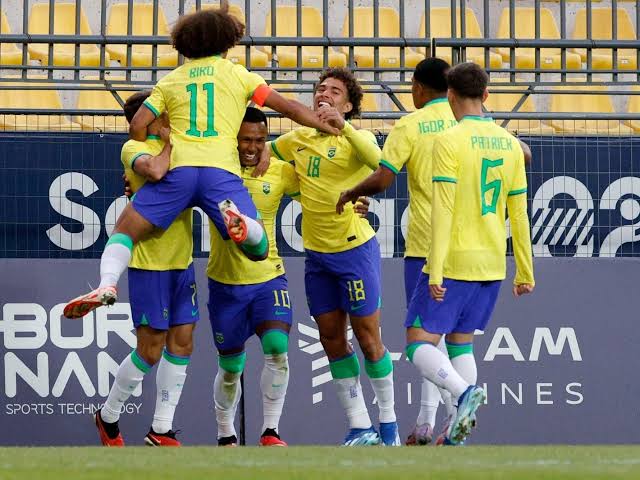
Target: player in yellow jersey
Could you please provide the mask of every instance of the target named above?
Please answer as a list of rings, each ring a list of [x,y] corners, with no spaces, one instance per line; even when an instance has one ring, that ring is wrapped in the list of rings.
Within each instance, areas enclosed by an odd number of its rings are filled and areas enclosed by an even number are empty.
[[[70,302],[64,309],[65,317],[78,318],[100,306],[113,304],[117,298],[116,285],[130,258],[132,245],[152,232],[154,228],[166,229],[184,209],[198,205],[214,222],[219,235],[233,240],[248,257],[254,260],[263,260],[268,254],[268,242],[262,225],[256,218],[256,209],[240,178],[236,138],[248,101],[267,106],[302,124],[336,134],[341,133],[300,103],[283,97],[268,87],[263,78],[226,59],[226,52],[242,38],[245,27],[229,13],[227,1],[221,8],[204,10],[179,18],[171,34],[173,46],[190,61],[178,67],[159,81],[143,108],[139,109],[129,126],[132,140],[145,141],[148,127],[162,112],[167,112],[171,127],[171,141],[173,145],[170,170],[161,181],[144,185],[119,218],[101,259],[99,288]]]
[[[482,104],[487,96],[488,74],[474,63],[463,63],[451,69],[447,75],[449,103],[459,124],[438,136],[433,148],[432,242],[427,264],[416,285],[416,292],[408,309],[406,325],[412,325],[407,334],[407,354],[422,376],[448,391],[457,406],[457,413],[450,426],[446,442],[455,445],[463,442],[475,424],[476,409],[487,399],[484,390],[473,384],[477,375],[472,355],[472,345],[475,330],[484,330],[494,309],[501,282],[506,276],[506,236],[505,213],[509,213],[516,267],[513,294],[517,296],[532,292],[534,287],[530,232],[527,211],[527,183],[522,146],[514,137],[483,114]],[[436,347],[442,335],[446,335],[451,359]]]
[[[330,363],[330,367],[339,398],[347,414],[350,429],[344,441],[344,445],[369,445],[381,442],[387,445],[400,445],[394,408],[393,369],[391,358],[381,340],[379,326],[381,296],[380,279],[380,249],[373,230],[366,219],[361,218],[350,209],[341,214],[336,214],[335,205],[341,192],[357,184],[378,167],[381,153],[373,133],[355,128],[347,121],[359,113],[363,91],[351,71],[341,68],[330,68],[321,75],[314,93],[314,107],[321,117],[342,131],[342,136],[329,136],[311,128],[299,128],[278,138],[271,143],[272,152],[282,160],[293,161],[300,186],[302,210],[302,236],[306,252],[305,287],[310,311],[318,325],[321,341]],[[372,425],[362,393],[359,377],[359,362],[346,337],[348,315],[365,359],[365,366],[379,404],[380,437]]]
[[[374,173],[355,187],[342,193],[336,207],[340,212],[344,205],[364,195],[370,196],[383,192],[395,181],[396,176],[406,164],[408,178],[409,204],[408,230],[405,247],[404,272],[406,302],[409,306],[420,273],[425,264],[430,242],[431,199],[432,193],[432,152],[434,141],[438,134],[457,124],[447,100],[446,72],[450,69],[449,63],[437,58],[427,58],[417,65],[412,78],[412,96],[416,111],[398,120],[385,141],[380,165]],[[422,382],[420,409],[415,426],[407,440],[407,445],[425,445],[431,443],[437,411],[441,396],[438,388],[428,380]],[[445,403],[451,415],[452,411],[448,394],[444,393]],[[444,338],[438,345],[445,352]]]
[[[103,407],[96,412],[95,420],[103,446],[123,446],[124,442],[119,430],[118,422],[123,404],[138,386],[152,366],[159,362],[156,378],[157,393],[155,414],[151,428],[144,442],[154,446],[180,446],[172,427],[173,416],[181,394],[192,349],[192,335],[195,324],[199,319],[194,271],[192,261],[192,223],[191,208],[181,213],[164,233],[153,235],[135,245],[128,271],[129,293],[133,323],[136,330],[137,346],[119,366],[113,385]],[[121,159],[133,193],[139,190],[144,183],[162,178],[168,169],[172,147],[168,140],[168,125],[166,115],[160,115],[148,128],[148,136],[144,142],[129,140],[123,145]],[[151,93],[143,91],[133,94],[123,106],[128,122]]]

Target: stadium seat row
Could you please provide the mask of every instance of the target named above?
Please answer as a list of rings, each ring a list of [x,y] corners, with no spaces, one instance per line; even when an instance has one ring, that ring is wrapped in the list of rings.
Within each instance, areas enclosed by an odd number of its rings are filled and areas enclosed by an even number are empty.
[[[293,46],[265,47],[260,49],[252,46],[250,50],[250,66],[254,68],[266,67],[275,55],[280,68],[298,67],[298,48]],[[108,45],[104,54],[105,65],[109,65],[111,60],[136,67],[152,66],[153,51],[150,45],[132,45],[128,62],[128,47],[124,45]],[[75,64],[75,45],[53,44],[53,59],[49,58],[49,44],[33,44],[28,45],[29,58],[40,61],[43,65],[70,66]],[[153,3],[133,3],[132,36],[153,35]],[[55,2],[53,33],[75,35],[75,3]],[[430,9],[428,17],[430,37],[447,38],[451,36],[451,9],[446,7],[436,7]],[[612,8],[592,8],[591,39],[606,40],[612,38]],[[276,11],[276,36],[297,37],[297,14],[295,6],[277,6]],[[515,7],[515,25],[514,38],[531,39],[535,37],[535,9],[530,7]],[[127,35],[128,3],[118,3],[111,6],[106,28],[106,35]],[[372,38],[374,33],[374,12],[372,7],[356,7],[354,13],[354,30],[351,37]],[[400,33],[398,12],[392,7],[380,7],[379,12],[379,38],[398,38]],[[49,34],[49,3],[33,4],[28,21],[28,34]],[[308,37],[321,37],[323,33],[322,12],[314,7],[305,5],[302,9],[302,35]],[[540,11],[540,39],[560,39],[560,33],[551,10],[543,7]],[[617,13],[617,38],[621,40],[636,40],[636,31],[626,9],[618,8]],[[324,48],[319,46],[305,46],[301,52],[301,67],[318,67],[324,64]],[[379,66],[385,68],[400,67],[400,49],[396,47],[379,47],[378,52]],[[0,47],[0,63],[4,65],[18,65],[22,63],[22,51],[17,45],[2,43]],[[101,52],[97,45],[83,44],[80,48],[80,66],[100,66]],[[540,51],[540,68],[558,70],[561,66],[561,52],[559,48],[547,48]],[[158,45],[155,57],[158,66],[172,68],[178,63],[177,53],[170,45]],[[611,50],[598,49],[592,51],[592,68],[599,70],[612,69],[614,58]],[[615,67],[622,70],[635,70],[637,66],[637,50],[619,49]],[[465,38],[483,38],[478,20],[472,8],[465,8]],[[374,67],[374,47],[353,47],[354,61],[360,68]],[[535,51],[531,48],[516,48],[515,53],[515,68],[528,69],[535,67]],[[587,61],[587,50],[574,49],[566,52],[566,69],[580,69]],[[328,64],[332,66],[346,66],[350,51],[349,47],[328,48]],[[499,48],[488,52],[489,66],[499,68],[510,61],[510,49]],[[583,8],[576,13],[573,39],[586,39],[587,10]],[[406,67],[413,67],[430,52],[426,47],[404,49]],[[509,8],[504,8],[501,14],[496,38],[510,39]],[[478,47],[468,47],[465,54],[468,60],[485,65],[485,49]],[[169,35],[169,28],[163,9],[158,7],[157,35]],[[231,50],[228,57],[234,62],[246,64],[246,47],[239,46]],[[80,18],[80,35],[92,35],[85,12],[81,7]],[[440,47],[436,54],[451,62],[452,48]],[[425,37],[427,17],[423,13],[417,36]],[[232,13],[245,22],[244,12],[236,5],[231,5]],[[1,33],[11,33],[6,17],[2,12]],[[349,20],[347,15],[343,22],[342,36],[349,37]],[[265,36],[271,36],[271,12],[266,19]],[[461,17],[458,9],[456,33],[461,31]]]
[[[123,116],[109,116],[105,117],[90,115],[69,119],[62,114],[53,116],[35,115],[0,115],[0,130],[81,130],[114,132],[127,130],[127,124]],[[640,132],[640,121],[630,121],[623,123],[616,120],[575,120],[568,121],[552,120],[548,124],[537,120],[511,120],[508,125],[509,130],[524,134],[547,135],[554,133],[574,134],[627,135]],[[606,92],[606,87],[567,86],[562,88],[574,90],[585,90],[580,94],[568,94],[558,93],[550,94],[550,112],[601,113],[615,113],[612,98],[606,94],[594,94],[594,92]],[[15,90],[0,89],[0,103],[3,107],[26,110],[40,109],[63,110],[62,102],[54,84],[48,84],[52,90],[26,90],[23,83],[15,82],[7,84]],[[111,92],[104,90],[80,90],[75,108],[82,110],[121,110],[120,105]],[[522,97],[522,93],[508,93],[512,89],[522,92],[523,88],[497,84],[491,88],[500,92],[490,95],[485,105],[489,112],[510,112]],[[383,94],[365,92],[362,108],[362,112],[378,112],[390,109],[382,105]],[[387,133],[393,125],[393,121],[373,120],[356,120],[355,123],[364,128]],[[271,132],[275,134],[290,130],[297,125],[286,119],[272,119]],[[126,82],[111,78],[112,84],[123,101],[132,94],[132,90],[117,90],[126,86]],[[629,95],[627,113],[640,113],[640,95]],[[406,111],[414,110],[410,93],[403,93],[395,95]],[[535,112],[534,94],[527,97],[517,112]],[[282,91],[296,89],[294,85],[277,84],[276,88]],[[283,94],[291,98],[299,97],[294,91]],[[48,85],[45,83],[31,83],[30,85]],[[96,88],[101,86],[96,77]],[[634,90],[640,93],[640,86]]]

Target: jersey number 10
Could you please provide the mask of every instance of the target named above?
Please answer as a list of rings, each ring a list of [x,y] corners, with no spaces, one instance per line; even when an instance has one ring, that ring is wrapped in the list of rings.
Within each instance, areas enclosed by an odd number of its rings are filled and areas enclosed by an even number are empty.
[[[198,137],[213,137],[218,136],[218,132],[214,128],[214,83],[205,83],[202,85],[203,89],[206,93],[207,99],[207,117],[206,130],[202,133],[197,127],[198,99],[198,84],[194,83],[186,85],[186,89],[190,96],[190,128],[184,132],[188,135]]]

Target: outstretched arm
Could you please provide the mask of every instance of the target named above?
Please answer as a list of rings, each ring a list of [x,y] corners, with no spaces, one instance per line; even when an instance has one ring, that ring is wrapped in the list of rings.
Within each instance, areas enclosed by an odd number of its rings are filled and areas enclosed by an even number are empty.
[[[317,114],[298,101],[287,99],[274,90],[271,90],[265,100],[263,105],[280,113],[286,117],[302,125],[317,129],[329,134],[340,135],[340,130],[321,120]]]
[[[386,190],[391,184],[395,178],[395,174],[391,170],[381,165],[375,172],[353,188],[341,193],[339,200],[336,206],[336,213],[342,213],[344,209],[344,205],[349,202],[355,203],[358,198],[372,196]]]

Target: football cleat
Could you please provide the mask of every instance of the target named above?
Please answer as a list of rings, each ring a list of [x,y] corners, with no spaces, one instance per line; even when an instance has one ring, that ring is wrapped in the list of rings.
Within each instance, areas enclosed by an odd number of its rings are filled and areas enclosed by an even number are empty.
[[[101,306],[108,305],[113,305],[117,300],[117,290],[115,286],[109,286],[95,289],[87,294],[78,297],[72,300],[64,307],[63,314],[66,318],[73,319],[81,318],[90,312]]]
[[[449,445],[451,444],[446,442],[448,442],[447,436],[449,432],[449,428],[451,424],[452,416],[448,414],[443,421],[441,427],[441,431],[436,440],[435,444],[436,446],[445,445]]]
[[[423,423],[425,424],[416,425],[412,431],[409,435],[406,441],[406,445],[410,446],[423,445],[427,445],[431,443],[433,439],[433,427],[427,423]]]
[[[218,446],[221,447],[237,447],[237,442],[238,444],[237,437],[234,435],[231,436],[218,438]]]
[[[112,447],[124,447],[124,441],[119,429],[118,422],[109,424],[103,421],[100,414],[100,408],[94,415],[94,419],[100,438],[100,440],[103,446]]]
[[[164,447],[180,447],[181,445],[180,441],[175,437],[178,431],[174,431],[170,430],[167,432],[162,434],[154,432],[152,427],[149,432],[144,439],[145,444],[149,446]]]
[[[264,432],[261,436],[259,444],[260,446],[283,447],[289,446],[282,440],[279,435],[274,429],[268,428]]]
[[[380,437],[372,425],[371,427],[367,428],[368,429],[354,428],[350,429],[344,441],[343,446],[362,446],[379,445],[381,441]]]
[[[241,244],[246,240],[248,233],[248,229],[242,215],[236,206],[231,200],[227,199],[219,203],[218,205],[229,236],[236,244]],[[240,227],[240,232],[236,233],[232,232],[232,229],[236,229]]]
[[[398,426],[397,422],[393,421],[395,422],[380,423],[380,436],[383,446],[401,446],[402,444],[400,439]]]
[[[458,406],[457,413],[451,424],[447,438],[453,445],[457,445],[463,443],[473,427],[476,423],[476,410],[482,405],[486,399],[486,394],[482,388],[478,386],[473,385],[468,387],[458,400]]]

